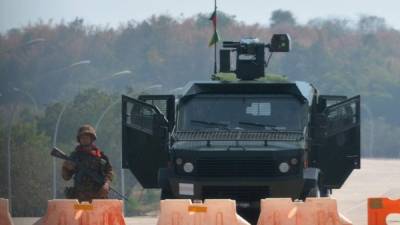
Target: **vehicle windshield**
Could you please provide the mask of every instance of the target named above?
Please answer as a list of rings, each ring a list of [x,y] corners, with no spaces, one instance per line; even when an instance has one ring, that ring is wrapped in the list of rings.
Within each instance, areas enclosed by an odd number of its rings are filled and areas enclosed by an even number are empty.
[[[308,108],[307,104],[301,102],[293,96],[287,95],[265,95],[261,96],[247,95],[197,95],[183,104],[178,110],[178,119],[177,130],[184,130],[247,130],[286,131],[303,131],[304,127],[307,123],[307,112]]]

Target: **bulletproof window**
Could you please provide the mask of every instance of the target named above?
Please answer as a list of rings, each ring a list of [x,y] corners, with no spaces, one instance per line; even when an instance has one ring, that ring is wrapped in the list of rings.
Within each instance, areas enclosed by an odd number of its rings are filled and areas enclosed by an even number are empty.
[[[167,115],[167,101],[163,100],[165,99],[159,100],[155,99],[147,100],[148,99],[144,100],[147,103],[155,106],[159,109],[162,114]]]
[[[347,103],[343,104],[334,105],[326,110],[329,134],[332,134],[340,132],[349,128],[359,123],[359,119],[357,107],[358,102],[356,101],[350,101],[350,99]]]
[[[135,128],[147,133],[152,134],[153,120],[154,116],[156,113],[152,107],[135,102],[127,102],[127,113],[126,117],[127,117],[126,121],[127,125],[129,125]]]
[[[302,131],[308,120],[307,108],[307,104],[303,104],[293,96],[283,95],[198,95],[179,107],[178,126],[178,130],[217,130],[236,129],[259,130],[271,129],[262,127],[262,124],[272,125],[283,130],[300,130]]]

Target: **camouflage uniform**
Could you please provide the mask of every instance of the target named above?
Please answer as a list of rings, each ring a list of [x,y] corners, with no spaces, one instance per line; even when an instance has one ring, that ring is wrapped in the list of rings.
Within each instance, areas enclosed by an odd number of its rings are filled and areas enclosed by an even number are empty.
[[[80,145],[76,147],[75,151],[71,153],[70,157],[72,158],[75,163],[75,167],[72,169],[67,165],[68,161],[64,162],[62,169],[62,176],[64,180],[70,180],[73,176],[75,186],[66,188],[65,192],[66,198],[77,199],[80,201],[90,201],[93,199],[104,199],[108,198],[109,188],[104,190],[103,185],[106,183],[110,184],[112,179],[112,167],[107,156],[93,144],[89,146],[84,146]],[[90,126],[86,126],[87,129],[83,129],[85,126],[81,127],[78,132],[77,138],[79,141],[79,136],[86,133],[93,135],[94,141],[96,138],[95,130]],[[99,179],[93,179],[93,175]]]

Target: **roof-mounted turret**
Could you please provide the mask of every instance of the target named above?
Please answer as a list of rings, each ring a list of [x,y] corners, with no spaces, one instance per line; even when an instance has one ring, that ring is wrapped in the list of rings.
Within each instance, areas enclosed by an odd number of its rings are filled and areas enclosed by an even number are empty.
[[[256,38],[242,38],[239,42],[227,41],[223,42],[223,49],[220,50],[220,72],[225,73],[235,73],[238,79],[245,80],[253,80],[264,76],[265,72],[265,68],[268,64],[265,60],[265,48],[267,48],[271,54],[268,60],[268,62],[273,52],[289,52],[290,48],[290,36],[287,34],[274,34],[269,45],[261,42]],[[236,68],[232,70],[231,67],[231,54],[236,52]]]

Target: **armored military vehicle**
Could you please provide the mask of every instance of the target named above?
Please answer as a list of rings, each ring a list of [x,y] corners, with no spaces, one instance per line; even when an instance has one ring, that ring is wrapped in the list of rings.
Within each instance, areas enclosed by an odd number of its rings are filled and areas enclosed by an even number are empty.
[[[264,78],[266,64],[265,49],[269,50],[270,54],[277,52],[288,52],[290,48],[290,37],[286,34],[277,34],[272,37],[270,44],[265,44],[254,38],[243,39],[239,42],[224,42],[220,54],[220,72],[236,74],[237,79],[232,81],[214,79],[214,81],[194,82],[187,84],[180,95],[143,95],[136,99],[126,96],[122,96],[123,167],[130,169],[144,188],[162,188],[162,198],[185,198],[201,200],[208,198],[227,198],[236,200],[239,213],[252,222],[258,214],[260,199],[270,197],[290,197],[294,199],[303,199],[307,197],[327,196],[334,189],[340,188],[353,170],[360,168],[360,96],[353,97],[321,95],[313,85],[307,82],[273,81]]]

